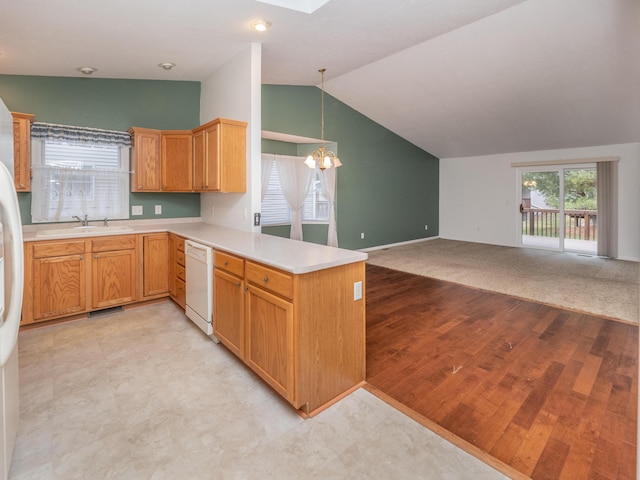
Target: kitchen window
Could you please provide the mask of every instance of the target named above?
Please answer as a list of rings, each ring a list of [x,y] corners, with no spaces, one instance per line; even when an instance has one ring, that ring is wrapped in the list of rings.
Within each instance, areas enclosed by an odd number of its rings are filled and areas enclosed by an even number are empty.
[[[127,133],[79,127],[34,123],[32,127],[32,222],[73,221],[73,215],[91,220],[114,219],[128,219],[129,201],[129,173],[128,168],[129,158],[130,138]]]

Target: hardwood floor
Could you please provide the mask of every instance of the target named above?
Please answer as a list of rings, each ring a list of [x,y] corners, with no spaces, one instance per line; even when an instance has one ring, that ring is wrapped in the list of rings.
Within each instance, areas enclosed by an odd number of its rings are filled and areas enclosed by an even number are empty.
[[[601,318],[380,267],[367,265],[367,382],[396,401],[505,464],[534,479],[635,479],[636,464],[638,375],[638,327]]]

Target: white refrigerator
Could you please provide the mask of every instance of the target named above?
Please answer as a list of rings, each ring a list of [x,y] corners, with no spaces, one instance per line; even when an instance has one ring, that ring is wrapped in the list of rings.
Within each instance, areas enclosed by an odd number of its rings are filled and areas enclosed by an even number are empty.
[[[13,181],[13,123],[11,114],[0,98],[0,478],[7,480],[19,422],[18,363],[18,355],[17,340],[22,306],[23,284],[23,255],[22,228],[17,197]]]

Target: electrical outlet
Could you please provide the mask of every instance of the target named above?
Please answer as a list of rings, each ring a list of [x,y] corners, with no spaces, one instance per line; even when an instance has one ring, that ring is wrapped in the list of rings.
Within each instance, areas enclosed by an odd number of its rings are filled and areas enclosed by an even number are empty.
[[[143,215],[143,206],[138,205],[136,206],[132,206],[132,216],[135,215]]]
[[[359,282],[354,282],[354,301],[361,300],[363,295],[362,288],[362,281],[357,281]]]
[[[155,205],[155,214],[158,215],[162,214],[162,205]]]
[[[363,239],[365,238],[365,234],[363,231],[360,235],[360,238]]]
[[[428,225],[423,226],[425,227],[425,231],[429,230],[428,229]]]

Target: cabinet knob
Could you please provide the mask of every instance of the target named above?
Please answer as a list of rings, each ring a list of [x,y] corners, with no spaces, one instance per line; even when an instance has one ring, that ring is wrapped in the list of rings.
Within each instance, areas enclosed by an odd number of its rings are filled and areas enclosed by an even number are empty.
[[[228,261],[225,261],[224,264],[224,266],[227,266],[228,265]]]
[[[241,283],[239,282],[235,285],[238,287],[242,286],[241,285]]]
[[[97,259],[100,257],[98,255],[94,255],[94,258]]]
[[[267,283],[269,279],[268,278],[266,275],[263,279],[264,282]]]
[[[79,258],[81,259],[79,260],[83,260],[84,258],[85,257],[81,255]]]
[[[20,188],[25,188],[25,185],[22,183],[20,183],[19,187],[20,185]]]
[[[142,189],[142,185],[140,185],[139,184],[138,189]]]
[[[248,291],[249,288],[246,286],[244,287],[244,291]]]

